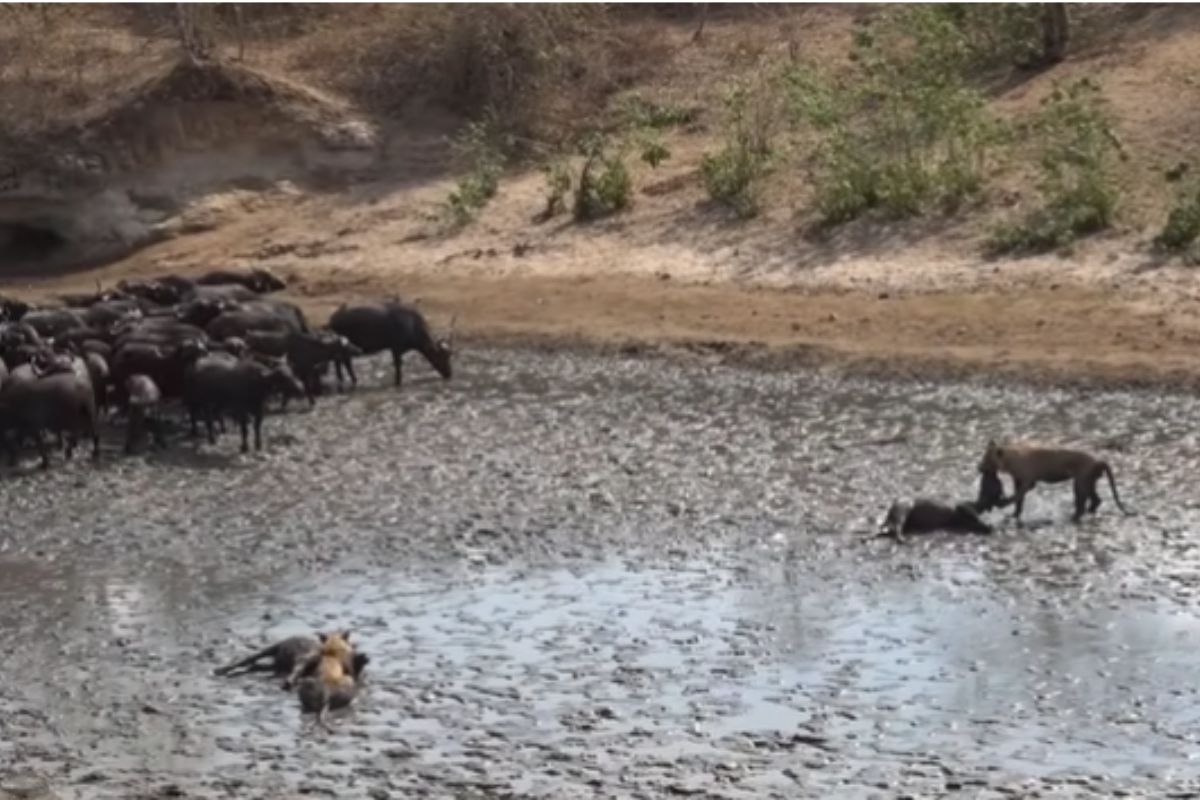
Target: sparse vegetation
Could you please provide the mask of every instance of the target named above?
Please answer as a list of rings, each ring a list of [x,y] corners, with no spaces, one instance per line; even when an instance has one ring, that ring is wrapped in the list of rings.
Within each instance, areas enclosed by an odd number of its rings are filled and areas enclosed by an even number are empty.
[[[1066,247],[1079,238],[1107,228],[1113,220],[1118,198],[1113,172],[1114,161],[1123,151],[1104,110],[1099,87],[1087,78],[1065,86],[1057,86],[1043,102],[1041,110],[1029,126],[1027,139],[1037,153],[1038,189],[1042,204],[1018,220],[1004,223],[995,230],[987,249],[993,254],[1045,252]]]
[[[687,125],[694,121],[697,115],[696,109],[679,107],[672,105],[664,105],[646,100],[640,95],[635,94],[626,98],[622,104],[622,112],[626,122],[630,127],[660,130]]]
[[[491,115],[483,120],[469,123],[454,143],[455,154],[468,170],[459,180],[456,187],[447,200],[447,208],[454,223],[460,226],[468,224],[497,192],[499,179],[505,164],[505,148],[496,127],[495,118]]]
[[[383,6],[371,10],[378,23],[369,31],[355,30],[353,42],[340,41],[336,34],[320,38],[305,55],[306,62],[337,64],[329,70],[339,88],[373,110],[395,111],[416,96],[433,97],[452,110],[472,115],[486,107],[497,108],[506,129],[541,138],[562,138],[595,124],[608,96],[666,55],[661,47],[650,46],[638,37],[638,28],[615,25],[613,14],[600,5],[502,4],[472,6],[467,14],[462,8],[435,4]]]
[[[648,129],[637,133],[635,139],[639,152],[639,159],[644,163],[655,169],[662,163],[671,157],[671,152],[655,129]]]
[[[980,190],[991,151],[1001,135],[1000,125],[986,114],[983,96],[966,82],[973,51],[960,26],[935,6],[912,6],[886,12],[875,24],[859,32],[854,47],[855,70],[837,79],[811,68],[795,67],[787,75],[788,94],[794,118],[811,126],[819,136],[812,175],[818,213],[825,224],[842,224],[876,208],[892,217],[916,216],[932,209],[954,210]]]
[[[558,158],[543,166],[543,171],[546,182],[546,206],[541,216],[543,220],[552,218],[566,210],[566,199],[572,189],[572,178],[568,162],[564,159]]]
[[[573,211],[574,219],[581,222],[594,220],[624,209],[631,203],[632,182],[625,160],[624,148],[602,134],[594,133],[585,137],[580,149],[584,158],[576,185]]]
[[[701,173],[710,198],[730,208],[741,218],[751,218],[759,212],[763,180],[770,171],[782,114],[778,94],[778,82],[770,70],[765,77],[736,83],[728,90],[725,98],[724,145],[717,153],[704,155],[701,165]]]
[[[486,135],[470,126],[454,149],[460,178],[441,210],[457,225],[469,224],[494,197],[508,161],[544,153],[548,143],[571,143],[570,155],[545,166],[546,217],[570,211],[584,220],[629,207],[641,175],[705,146],[699,169],[707,195],[743,218],[757,215],[768,197],[780,196],[832,226],[863,216],[900,218],[969,208],[1012,191],[1021,179],[1038,189],[986,241],[991,253],[1053,250],[1110,225],[1117,207],[1117,182],[1134,190],[1125,202],[1159,207],[1145,170],[1117,169],[1119,149],[1096,93],[1064,86],[1028,124],[1010,127],[992,116],[989,109],[1020,107],[1052,78],[1011,67],[1048,67],[1076,47],[1104,44],[1120,22],[1146,13],[1168,30],[1186,14],[1126,7],[1020,3],[884,6],[848,13],[725,7],[706,29],[698,6],[685,12],[687,24],[705,29],[703,45],[687,45],[661,23],[677,9],[501,4],[462,11],[442,5],[344,8],[311,4],[201,4],[187,6],[69,6],[0,4],[0,141],[12,164],[70,163],[73,133],[94,120],[117,132],[108,119],[144,102],[143,90],[189,57],[218,77],[230,65],[252,106],[261,92],[284,98],[282,126],[309,120],[322,137],[340,114],[387,128],[401,114],[428,126],[430,138],[491,108]],[[1154,243],[1157,248],[1178,253],[1195,247],[1198,202],[1194,191],[1177,199]],[[1113,85],[1123,124],[1151,159],[1170,164],[1194,143],[1148,136]],[[686,187],[689,177],[683,171],[651,189],[657,196]],[[575,151],[581,131],[606,131],[598,147]],[[723,106],[715,100],[717,82],[732,87]],[[1021,146],[1007,152],[999,145],[1017,135]],[[138,113],[125,120],[129,130],[141,129]],[[443,154],[434,150],[428,163],[439,169]],[[515,134],[511,148],[500,134]]]
[[[1163,251],[1173,253],[1188,253],[1200,237],[1200,183],[1193,182],[1191,186],[1180,192],[1163,228],[1154,240],[1156,247]]]

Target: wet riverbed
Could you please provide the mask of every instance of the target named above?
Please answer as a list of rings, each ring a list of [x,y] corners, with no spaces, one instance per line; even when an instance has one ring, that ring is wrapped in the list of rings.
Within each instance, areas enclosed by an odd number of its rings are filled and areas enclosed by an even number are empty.
[[[380,362],[366,390],[267,420],[265,453],[240,457],[233,435],[213,447],[176,443],[169,453],[4,477],[6,520],[0,539],[0,619],[12,643],[0,699],[0,770],[27,781],[41,775],[61,797],[707,796],[711,797],[1082,796],[1200,788],[1200,702],[1191,679],[1200,637],[1200,562],[1194,550],[1200,511],[1189,477],[1200,449],[1195,399],[1149,393],[1082,394],[849,380],[818,374],[767,373],[665,361],[483,351],[466,354],[448,384],[415,364],[397,394]],[[916,494],[962,500],[974,495],[974,464],[986,438],[1017,433],[1075,442],[1106,454],[1133,517],[1122,517],[1108,498],[1096,518],[1072,526],[1067,487],[1039,487],[1029,499],[1024,529],[1002,519],[994,537],[937,536],[903,545],[862,537],[893,497]],[[373,659],[362,701],[326,734],[300,718],[295,701],[269,680],[211,678],[211,668],[274,637],[348,624]]]

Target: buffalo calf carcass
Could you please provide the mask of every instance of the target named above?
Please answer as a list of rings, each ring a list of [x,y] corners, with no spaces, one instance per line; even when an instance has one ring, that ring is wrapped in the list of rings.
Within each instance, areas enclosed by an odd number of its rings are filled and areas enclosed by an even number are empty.
[[[395,301],[387,301],[379,303],[339,307],[330,318],[328,328],[342,336],[368,356],[387,350],[391,353],[394,367],[394,383],[397,388],[402,384],[402,358],[408,352],[414,350],[422,354],[434,369],[445,379],[451,378],[451,341],[435,341],[426,321],[418,310]],[[348,373],[353,387],[357,382],[350,357],[336,363],[339,381],[343,367]]]

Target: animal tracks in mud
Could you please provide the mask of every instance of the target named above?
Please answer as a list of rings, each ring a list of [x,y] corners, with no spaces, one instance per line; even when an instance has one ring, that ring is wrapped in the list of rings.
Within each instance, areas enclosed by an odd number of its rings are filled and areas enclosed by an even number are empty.
[[[21,645],[5,664],[30,680],[0,688],[0,773],[21,762],[87,797],[125,797],[171,787],[197,798],[310,792],[350,796],[417,795],[828,797],[878,793],[1089,796],[1195,789],[1198,772],[1189,766],[1200,716],[1193,680],[1200,559],[1189,532],[1200,529],[1200,511],[1177,479],[1192,463],[1195,399],[1146,393],[1091,394],[1073,405],[1071,393],[867,381],[700,366],[660,360],[486,351],[463,353],[450,383],[419,370],[395,393],[385,358],[364,362],[366,387],[287,417],[288,443],[223,466],[183,452],[100,467],[80,463],[5,483],[7,524],[0,536],[0,622]],[[1024,527],[1002,521],[993,537],[930,536],[866,547],[852,532],[899,495],[969,496],[982,443],[1009,432],[1064,440],[1125,442],[1109,458],[1139,517],[1110,513],[1070,525],[1070,490],[1043,486],[1030,495]],[[241,644],[331,624],[350,624],[372,657],[365,694],[329,735],[308,735],[294,704],[269,680],[218,681],[204,674]]]

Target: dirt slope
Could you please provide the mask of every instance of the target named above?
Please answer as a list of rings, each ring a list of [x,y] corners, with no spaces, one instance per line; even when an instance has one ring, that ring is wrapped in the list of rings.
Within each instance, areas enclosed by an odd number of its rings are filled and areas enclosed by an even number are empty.
[[[718,119],[712,109],[722,78],[796,45],[818,55],[843,51],[858,10],[815,6],[790,13],[716,15],[700,43],[692,43],[693,19],[638,21],[670,56],[638,92],[672,103],[708,109],[697,126],[671,135],[672,158],[657,170],[639,169],[634,207],[614,218],[588,225],[532,221],[544,205],[544,181],[536,169],[507,175],[495,200],[466,229],[448,233],[438,216],[451,187],[446,139],[457,119],[426,104],[376,122],[383,144],[353,170],[279,172],[257,182],[227,180],[178,205],[168,234],[116,263],[63,274],[8,273],[0,289],[48,296],[65,288],[166,271],[188,272],[217,266],[268,265],[294,277],[293,293],[319,315],[343,300],[395,292],[429,309],[437,322],[455,314],[467,335],[692,347],[896,368],[903,365],[1000,369],[1027,377],[1079,377],[1187,381],[1200,374],[1195,345],[1200,337],[1200,284],[1192,269],[1151,256],[1146,245],[1170,197],[1160,171],[1200,153],[1200,14],[1190,7],[1113,8],[1088,21],[1077,50],[1059,67],[997,92],[995,108],[1013,113],[1034,106],[1057,79],[1087,73],[1103,84],[1132,163],[1123,166],[1122,222],[1117,230],[1083,243],[1070,255],[987,262],[979,258],[979,240],[989,224],[1020,202],[1028,187],[1012,186],[979,213],[907,224],[856,223],[819,242],[805,234],[800,175],[776,181],[761,218],[739,223],[706,202],[697,171],[701,156],[713,143]],[[252,168],[257,150],[223,148],[225,179]],[[290,63],[281,50],[261,58],[277,70]],[[318,82],[312,64],[287,79]]]

